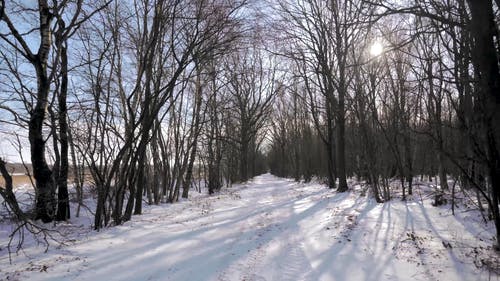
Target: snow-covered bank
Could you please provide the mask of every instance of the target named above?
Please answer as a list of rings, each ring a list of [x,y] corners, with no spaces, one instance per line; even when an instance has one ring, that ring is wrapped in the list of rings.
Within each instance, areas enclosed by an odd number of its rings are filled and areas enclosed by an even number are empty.
[[[215,196],[200,195],[177,204],[147,207],[144,214],[121,226],[109,228],[99,232],[88,231],[74,236],[68,235],[68,245],[53,247],[45,254],[28,243],[25,250],[9,264],[6,243],[6,231],[0,232],[0,280],[500,280],[500,276],[490,271],[480,262],[493,252],[487,249],[492,243],[493,227],[484,225],[477,212],[458,209],[457,216],[452,216],[449,207],[431,207],[432,198],[420,197],[404,202],[394,200],[381,205],[361,195],[356,184],[350,192],[338,194],[318,184],[302,184],[264,174],[245,185],[233,187]],[[83,224],[71,223],[66,228],[86,229]]]

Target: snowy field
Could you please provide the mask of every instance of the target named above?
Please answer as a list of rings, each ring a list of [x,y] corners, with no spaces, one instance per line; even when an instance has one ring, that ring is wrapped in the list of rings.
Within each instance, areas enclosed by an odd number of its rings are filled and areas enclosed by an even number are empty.
[[[398,197],[384,204],[378,204],[362,195],[363,186],[350,182],[350,192],[337,193],[319,184],[298,183],[266,174],[255,178],[246,184],[223,190],[220,194],[211,196],[192,193],[193,197],[180,203],[146,207],[143,215],[132,217],[132,221],[97,232],[91,230],[91,210],[82,209],[82,217],[49,228],[57,229],[61,234],[56,234],[58,240],[64,241],[64,245],[53,244],[44,254],[45,247],[28,238],[22,251],[13,255],[10,264],[7,247],[11,226],[5,221],[0,222],[0,280],[247,280],[492,280],[500,280],[498,254],[491,250],[494,227],[490,224],[485,224],[479,213],[464,207],[466,200],[462,200],[453,217],[449,206],[431,207],[432,197],[427,186],[415,187],[415,194],[403,203]],[[90,197],[85,202],[92,204]]]

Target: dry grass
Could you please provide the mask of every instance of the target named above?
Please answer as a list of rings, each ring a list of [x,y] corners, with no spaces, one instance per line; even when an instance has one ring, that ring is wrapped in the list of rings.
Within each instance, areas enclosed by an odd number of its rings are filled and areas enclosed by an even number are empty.
[[[13,183],[14,188],[19,186],[26,185],[31,185],[31,182],[29,177],[25,175],[12,175]],[[0,187],[5,187],[5,182],[2,176],[0,176]]]
[[[31,186],[32,184],[29,177],[25,175],[17,174],[13,175],[11,175],[13,180],[13,184],[14,188],[25,185]],[[85,177],[84,181],[86,184],[92,182],[92,177],[89,175],[85,175]],[[4,188],[5,186],[5,182],[2,176],[0,174],[0,188]],[[68,184],[72,184],[73,182],[73,177],[69,176],[68,179]],[[34,182],[34,177],[33,179],[33,184]]]

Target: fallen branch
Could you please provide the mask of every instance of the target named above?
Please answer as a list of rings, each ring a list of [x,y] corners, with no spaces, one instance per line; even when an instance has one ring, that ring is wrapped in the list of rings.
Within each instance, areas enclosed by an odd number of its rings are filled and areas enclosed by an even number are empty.
[[[0,186],[0,195],[3,199],[8,212],[12,217],[13,222],[17,225],[9,236],[9,242],[7,246],[9,253],[9,261],[12,262],[11,256],[13,252],[12,247],[15,241],[17,240],[15,253],[18,253],[22,248],[24,241],[26,230],[34,236],[39,241],[41,240],[46,247],[46,251],[48,250],[49,240],[55,240],[50,230],[34,223],[28,215],[22,211],[20,207],[13,191],[13,183],[12,178],[6,167],[6,162],[0,158],[0,173],[5,182],[5,186]]]

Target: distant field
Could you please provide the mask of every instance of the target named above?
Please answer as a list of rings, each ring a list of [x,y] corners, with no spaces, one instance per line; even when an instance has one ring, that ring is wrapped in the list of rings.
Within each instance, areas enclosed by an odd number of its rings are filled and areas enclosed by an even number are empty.
[[[29,177],[25,175],[21,175],[17,174],[18,175],[12,175],[13,182],[13,186],[15,187],[25,185],[31,185],[30,179]],[[0,186],[3,187],[5,186],[5,182],[3,178],[3,177],[0,176]]]
[[[11,175],[13,180],[13,184],[14,188],[20,186],[27,185],[31,185],[30,178],[26,175],[28,170],[33,175],[31,164],[24,165],[20,163],[7,163],[7,169]],[[5,182],[2,176],[0,174],[0,187],[5,187]],[[91,177],[88,172],[85,176],[85,182],[91,182]],[[73,178],[71,168],[69,174],[68,183],[71,183]]]
[[[25,185],[27,185],[31,186],[31,182],[29,177],[25,175],[15,174],[13,176],[12,174],[13,184],[14,188]],[[2,176],[0,176],[0,187],[5,187],[5,182]],[[91,182],[91,178],[90,175],[87,175],[85,179],[85,183],[87,183]],[[73,179],[74,178],[70,177],[68,179],[68,184],[69,184],[73,183]]]
[[[24,165],[20,163],[7,163],[6,167],[8,171],[11,175],[13,180],[13,186],[16,187],[23,185],[32,185],[28,176],[26,176],[27,172],[32,173],[32,169],[31,164],[26,164]],[[0,187],[4,187],[5,186],[5,182],[2,176],[0,174]]]

